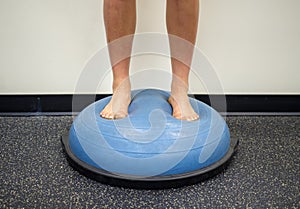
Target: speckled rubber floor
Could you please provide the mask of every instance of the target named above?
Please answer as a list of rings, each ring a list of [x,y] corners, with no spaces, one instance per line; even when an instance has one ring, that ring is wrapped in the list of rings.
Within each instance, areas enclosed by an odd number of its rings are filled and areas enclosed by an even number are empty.
[[[113,187],[96,182],[81,175],[69,166],[62,149],[60,138],[69,128],[73,118],[66,116],[58,117],[0,117],[0,208],[128,208],[267,208],[300,208],[300,192],[299,188],[300,172],[300,117],[264,116],[257,117],[251,116],[242,116],[226,117],[232,134],[240,139],[238,151],[226,171],[208,180],[195,185],[175,189],[159,190],[138,190]]]

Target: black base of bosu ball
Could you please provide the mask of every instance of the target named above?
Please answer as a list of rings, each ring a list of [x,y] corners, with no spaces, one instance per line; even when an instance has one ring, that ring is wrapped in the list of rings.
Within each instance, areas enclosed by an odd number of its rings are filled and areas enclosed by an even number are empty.
[[[191,98],[190,101],[194,109],[200,116],[200,120],[192,122],[178,120],[172,117],[172,109],[167,100],[170,93],[159,90],[148,89],[132,91],[132,101],[129,107],[129,116],[123,119],[113,120],[103,119],[98,115],[109,101],[110,97],[98,101],[90,105],[81,112],[74,121],[68,134],[62,137],[62,144],[70,165],[81,174],[100,182],[116,186],[140,189],[160,189],[173,188],[190,185],[207,179],[223,171],[230,161],[237,148],[238,140],[230,136],[228,127],[225,121],[215,110],[201,102]]]

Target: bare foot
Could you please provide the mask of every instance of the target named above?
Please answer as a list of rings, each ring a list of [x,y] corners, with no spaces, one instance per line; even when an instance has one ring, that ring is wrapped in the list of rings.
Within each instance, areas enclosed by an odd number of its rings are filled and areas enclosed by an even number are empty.
[[[169,97],[168,101],[171,105],[173,109],[173,117],[174,117],[180,120],[194,121],[199,119],[199,115],[195,112],[190,103],[187,95],[183,95],[179,97],[170,96],[170,99]]]
[[[112,97],[110,101],[101,112],[100,116],[107,119],[118,119],[125,118],[128,114],[128,107],[130,103],[131,99],[131,87],[129,79],[126,79],[120,82],[115,82],[114,80],[113,87],[113,93]]]
[[[187,94],[187,87],[186,87],[181,83],[177,81],[173,81],[172,83],[172,87],[171,94],[168,100],[168,101],[171,105],[173,109],[173,117],[174,117],[180,120],[194,121],[199,119],[199,116],[194,110],[190,103],[189,98]]]

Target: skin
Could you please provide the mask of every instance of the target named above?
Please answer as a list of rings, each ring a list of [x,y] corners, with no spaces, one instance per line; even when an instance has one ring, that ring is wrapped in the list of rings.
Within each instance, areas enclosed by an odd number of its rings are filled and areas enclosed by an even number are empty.
[[[173,109],[173,116],[178,119],[191,121],[199,119],[198,115],[193,109],[189,101],[187,93],[188,91],[190,66],[193,54],[193,49],[196,39],[199,9],[199,0],[167,0],[166,20],[170,46],[172,69],[172,73],[171,94],[168,100]],[[128,108],[131,99],[130,96],[131,88],[129,76],[130,55],[132,47],[132,36],[128,36],[135,33],[136,21],[136,0],[104,0],[104,18],[107,40],[109,44],[109,52],[112,65],[113,79],[113,94],[112,98],[106,107],[100,113],[101,117],[112,119],[125,118],[128,114]],[[124,37],[121,42],[117,42],[120,37]],[[120,60],[124,57],[128,58]]]

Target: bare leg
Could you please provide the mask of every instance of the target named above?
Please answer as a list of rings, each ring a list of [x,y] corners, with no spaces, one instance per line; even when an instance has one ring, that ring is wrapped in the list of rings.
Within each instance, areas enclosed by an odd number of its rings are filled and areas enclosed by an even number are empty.
[[[109,46],[110,59],[112,64],[113,79],[113,83],[112,87],[113,91],[113,95],[112,98],[108,104],[102,111],[100,115],[105,118],[112,119],[123,118],[127,116],[128,112],[128,108],[131,98],[131,87],[129,77],[129,73],[130,57],[132,46],[133,37],[132,34],[134,34],[136,25],[136,0],[104,0],[104,19],[106,31],[107,39]],[[118,39],[122,37],[122,39]]]
[[[198,114],[194,111],[189,101],[187,93],[189,84],[188,79],[190,70],[190,66],[193,54],[193,47],[195,43],[197,31],[199,11],[199,0],[167,0],[167,27],[169,35],[169,38],[171,53],[172,70],[173,74],[171,88],[171,94],[169,101],[173,108],[173,116],[178,119],[187,120],[189,121],[196,120],[199,118]]]

